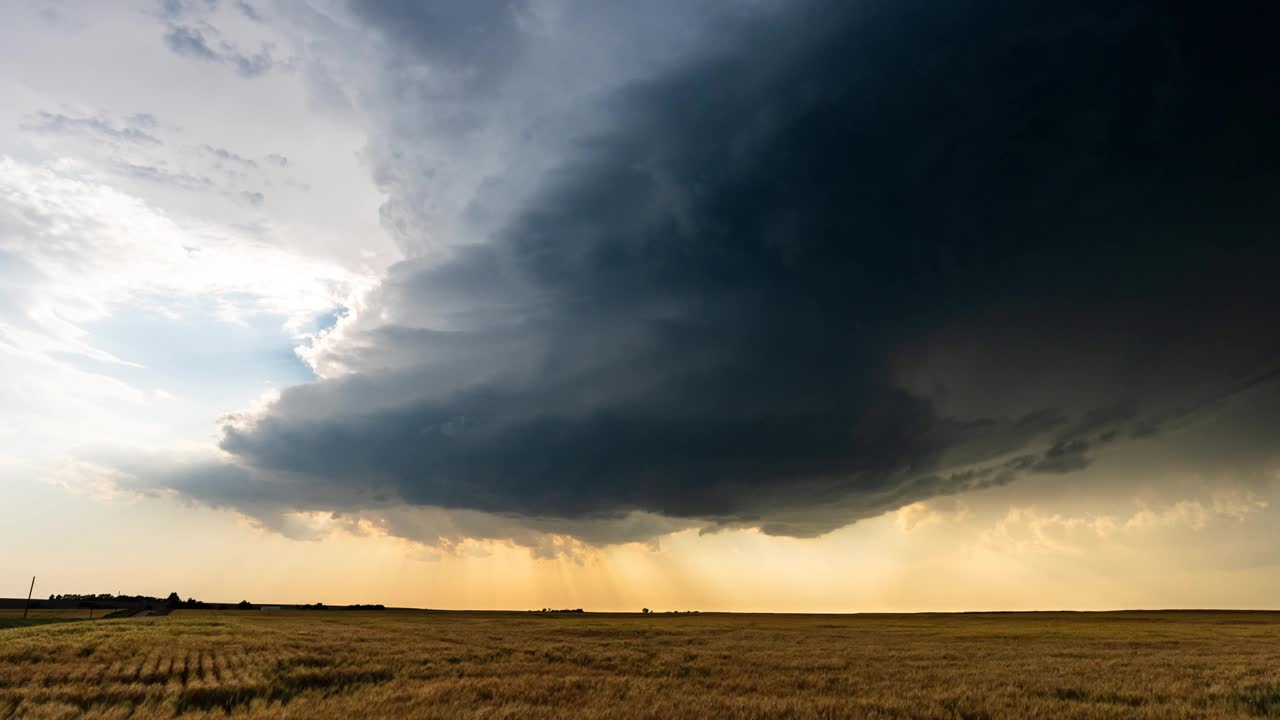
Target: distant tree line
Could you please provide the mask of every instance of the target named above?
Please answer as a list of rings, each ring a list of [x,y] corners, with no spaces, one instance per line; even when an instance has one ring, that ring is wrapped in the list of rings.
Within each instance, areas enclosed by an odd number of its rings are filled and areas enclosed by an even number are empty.
[[[58,603],[65,608],[67,602],[74,602],[79,608],[110,608],[123,606],[140,608],[151,607],[159,607],[161,603],[159,599],[151,596],[104,593],[65,593],[48,595],[48,601],[52,603]],[[31,603],[32,608],[40,608],[44,606],[41,601],[35,601]]]
[[[384,604],[356,604],[341,606],[328,606],[322,603],[318,602],[313,604],[305,604],[296,606],[297,609],[320,610],[386,610]]]
[[[105,593],[93,594],[51,594],[47,599],[51,601],[62,600],[108,601],[131,601],[158,600],[158,598],[138,595],[129,595]]]
[[[677,615],[684,614],[690,614],[695,615],[700,614],[700,611],[695,610],[689,611],[666,611],[660,612],[653,611],[648,608],[643,608],[642,613],[646,615],[651,614],[673,614]]]
[[[684,611],[661,611],[663,612],[654,611],[648,608],[642,608],[642,613],[646,615],[653,614],[684,615],[697,615],[701,612],[696,610]],[[532,612],[553,613],[582,613],[585,611],[581,608],[571,609],[562,609],[542,608],[544,609],[532,611]]]
[[[163,608],[168,610],[185,609],[233,609],[250,610],[257,609],[262,606],[245,600],[235,603],[224,603],[206,602],[193,597],[183,598],[176,592],[172,592],[165,598],[141,595],[129,595],[105,593],[89,594],[80,594],[74,593],[49,595],[48,601],[76,601],[82,603],[96,603],[116,605],[126,604],[140,607]],[[334,610],[386,610],[384,604],[357,604],[341,606],[328,606],[318,602],[314,604],[293,605],[285,604],[271,604],[275,607],[285,607],[301,609]],[[40,601],[35,601],[31,607],[40,607]]]

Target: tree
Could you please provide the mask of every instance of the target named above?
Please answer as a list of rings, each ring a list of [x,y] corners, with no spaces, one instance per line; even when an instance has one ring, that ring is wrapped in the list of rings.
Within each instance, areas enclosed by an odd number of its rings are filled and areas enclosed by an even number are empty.
[[[179,608],[182,604],[182,601],[176,592],[171,592],[165,601],[165,606],[171,610]]]
[[[238,603],[237,607],[240,609],[252,609],[252,605],[246,600],[243,600]]]
[[[647,607],[642,609],[642,613],[644,614],[648,614],[652,611]]]

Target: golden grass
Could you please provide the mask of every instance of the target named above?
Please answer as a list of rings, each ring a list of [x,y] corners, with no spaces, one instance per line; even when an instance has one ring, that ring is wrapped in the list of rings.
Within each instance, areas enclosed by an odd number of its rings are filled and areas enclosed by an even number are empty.
[[[304,611],[180,611],[168,617],[74,622],[0,630],[0,717],[47,718],[291,717],[581,718],[916,718],[1280,718],[1280,613],[1170,613],[856,616],[654,615]]]
[[[11,628],[90,619],[90,611],[86,609],[82,610],[54,610],[35,608],[28,611],[25,618],[22,610],[0,609],[0,630],[5,630]],[[93,617],[101,617],[112,611],[109,610],[94,610]]]

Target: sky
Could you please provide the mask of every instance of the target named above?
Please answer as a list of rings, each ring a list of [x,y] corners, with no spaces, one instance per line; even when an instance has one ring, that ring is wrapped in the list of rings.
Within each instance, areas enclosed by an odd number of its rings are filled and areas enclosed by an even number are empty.
[[[753,0],[170,0],[108,3],[36,0],[0,8],[0,455],[0,596],[77,592],[170,593],[217,601],[361,603],[447,608],[829,612],[1224,607],[1280,608],[1280,141],[1273,12],[1243,3]]]

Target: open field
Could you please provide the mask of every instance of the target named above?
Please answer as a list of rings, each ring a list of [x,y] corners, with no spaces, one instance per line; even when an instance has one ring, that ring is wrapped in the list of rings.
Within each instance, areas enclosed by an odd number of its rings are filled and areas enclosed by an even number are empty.
[[[25,619],[21,610],[0,609],[0,630],[83,620],[87,620],[91,617],[89,610],[61,610],[33,609],[28,612]],[[98,610],[94,612],[94,617],[100,617],[112,611],[108,610]],[[3,638],[9,638],[6,634]]]
[[[655,615],[298,611],[179,611],[168,617],[70,622],[0,630],[0,718],[326,717],[531,718],[568,716],[594,718],[716,717],[721,718],[982,718],[1038,716],[1060,718],[1280,718],[1280,613],[1180,613],[801,616],[769,615]]]

